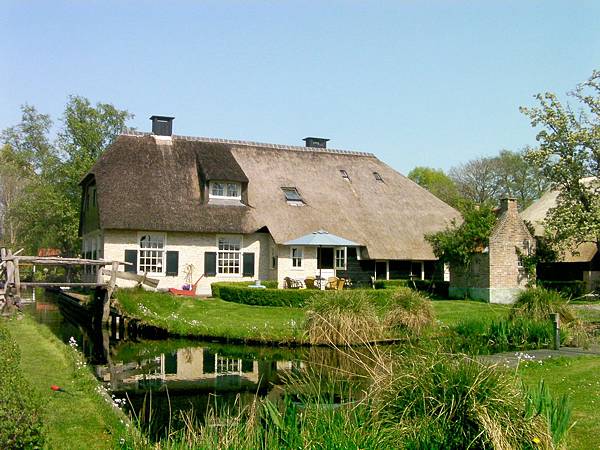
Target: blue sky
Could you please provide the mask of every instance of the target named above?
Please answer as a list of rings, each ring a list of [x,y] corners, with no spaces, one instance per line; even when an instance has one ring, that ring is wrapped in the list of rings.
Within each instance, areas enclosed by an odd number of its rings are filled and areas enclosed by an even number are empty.
[[[110,102],[136,115],[130,124],[141,130],[149,130],[151,114],[174,115],[174,133],[300,145],[304,136],[330,137],[330,147],[371,151],[403,174],[419,164],[444,169],[478,156],[495,154],[502,148],[516,150],[535,142],[535,132],[517,107],[533,104],[533,94],[543,91],[566,93],[600,67],[600,1],[483,1],[271,1],[72,1],[0,1],[0,130],[19,121],[19,105],[29,103],[59,119],[69,94],[83,95],[94,101]]]

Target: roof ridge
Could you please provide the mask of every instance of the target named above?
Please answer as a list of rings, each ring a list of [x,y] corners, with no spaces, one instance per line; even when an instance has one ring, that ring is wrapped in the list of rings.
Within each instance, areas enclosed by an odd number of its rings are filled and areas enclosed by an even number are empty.
[[[211,143],[218,143],[240,145],[260,147],[264,147],[272,149],[308,152],[312,152],[349,155],[371,157],[376,158],[375,154],[368,152],[341,149],[325,148],[309,147],[288,145],[256,142],[252,141],[235,140],[216,138],[192,136],[173,135],[173,138],[190,141],[195,141]],[[152,136],[153,134],[149,132],[143,132],[129,129],[125,129],[120,135],[141,137],[148,136]]]

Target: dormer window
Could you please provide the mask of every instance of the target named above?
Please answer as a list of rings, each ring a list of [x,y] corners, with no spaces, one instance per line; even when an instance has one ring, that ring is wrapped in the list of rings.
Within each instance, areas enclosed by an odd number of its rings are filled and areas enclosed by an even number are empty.
[[[281,188],[284,194],[285,198],[288,203],[293,205],[300,206],[304,204],[304,202],[301,196],[298,191],[295,187],[283,187]]]
[[[373,175],[375,179],[376,180],[380,182],[383,182],[383,179],[381,175],[377,172],[373,172]]]
[[[346,170],[342,169],[340,169],[340,173],[342,177],[343,178],[348,181],[350,181],[349,175],[348,174]]]
[[[230,199],[241,200],[241,184],[237,182],[221,181],[211,181],[209,186],[210,190],[209,197],[212,198]]]

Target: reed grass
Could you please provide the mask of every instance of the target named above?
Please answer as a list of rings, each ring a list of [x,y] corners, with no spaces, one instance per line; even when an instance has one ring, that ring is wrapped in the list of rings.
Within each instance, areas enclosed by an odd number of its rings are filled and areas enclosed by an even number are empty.
[[[525,290],[519,294],[509,313],[509,319],[523,317],[535,320],[544,321],[549,320],[550,313],[559,313],[561,321],[567,323],[572,321],[576,318],[576,314],[568,304],[564,297],[557,291],[536,287],[538,288],[530,288]]]
[[[401,330],[416,334],[420,334],[424,329],[432,325],[434,320],[434,312],[432,302],[417,291],[405,287],[401,287],[394,290],[387,306],[388,310],[385,315],[383,324],[386,329],[393,330]]]

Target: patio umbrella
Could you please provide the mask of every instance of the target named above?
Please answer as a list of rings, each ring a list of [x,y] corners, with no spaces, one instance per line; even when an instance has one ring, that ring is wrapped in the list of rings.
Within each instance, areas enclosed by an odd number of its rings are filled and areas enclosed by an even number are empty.
[[[360,244],[346,239],[330,233],[324,230],[319,230],[286,242],[283,245],[292,246],[312,246],[321,248],[322,246],[345,247],[359,247]],[[321,278],[321,269],[320,267],[319,278]]]

